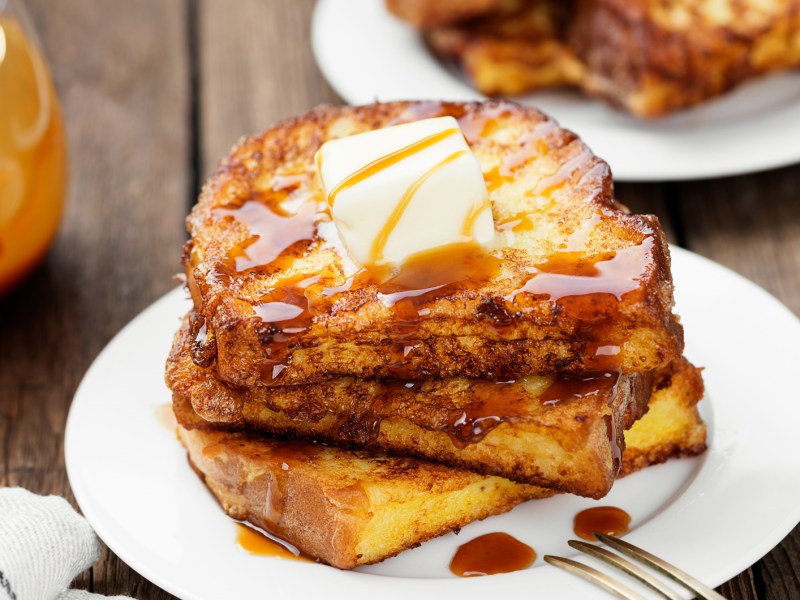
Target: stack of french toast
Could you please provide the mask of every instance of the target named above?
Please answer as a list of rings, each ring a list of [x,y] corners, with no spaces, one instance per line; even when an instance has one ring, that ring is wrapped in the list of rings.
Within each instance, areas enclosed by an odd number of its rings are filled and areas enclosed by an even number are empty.
[[[705,449],[705,426],[696,409],[704,391],[700,371],[683,358],[683,330],[674,312],[669,250],[657,217],[631,214],[614,199],[610,169],[575,136],[538,111],[509,102],[480,103],[398,102],[357,107],[322,107],[240,142],[205,186],[187,222],[190,235],[182,256],[193,306],[176,335],[165,371],[182,440],[192,465],[232,518],[249,522],[324,563],[346,569],[383,560],[424,541],[529,501],[561,492],[602,499],[617,478],[672,457],[696,455]],[[482,173],[494,228],[492,241],[478,253],[441,253],[412,276],[379,277],[352,259],[342,242],[319,171],[319,148],[327,141],[422,120],[452,116]]]
[[[706,101],[760,75],[800,67],[800,0],[735,1],[731,0],[493,0],[385,0],[389,11],[421,29],[430,48],[441,57],[456,61],[474,88],[487,95],[514,95],[556,86],[573,86],[592,96],[597,96],[640,117],[656,117]]]

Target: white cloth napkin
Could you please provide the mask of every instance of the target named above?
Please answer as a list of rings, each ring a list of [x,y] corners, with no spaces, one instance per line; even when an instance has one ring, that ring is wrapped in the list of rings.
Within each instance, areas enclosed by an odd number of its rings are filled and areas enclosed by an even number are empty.
[[[100,542],[88,522],[73,510],[65,499],[57,496],[39,496],[21,488],[0,488],[0,600],[87,600],[106,597],[79,590],[66,590],[72,580],[98,560],[100,553]],[[128,597],[116,596],[117,600],[123,600]]]

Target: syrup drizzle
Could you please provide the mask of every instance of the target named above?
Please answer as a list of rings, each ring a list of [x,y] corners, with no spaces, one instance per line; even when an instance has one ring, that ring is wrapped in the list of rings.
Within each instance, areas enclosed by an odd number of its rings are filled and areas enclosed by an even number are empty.
[[[190,325],[189,334],[192,340],[192,353],[193,361],[199,366],[203,368],[207,368],[211,366],[216,356],[216,345],[214,336],[209,334],[205,317],[193,312],[189,325]]]
[[[329,206],[333,207],[337,196],[340,192],[349,188],[417,153],[430,147],[452,135],[460,134],[460,129],[452,128],[428,136],[369,163],[337,184],[328,195]],[[321,158],[316,158],[319,168]]]
[[[586,146],[582,145],[581,149],[575,156],[559,165],[556,171],[538,181],[536,186],[531,193],[533,195],[548,195],[565,184],[578,170],[586,168],[590,163],[593,158],[591,151]]]
[[[214,219],[221,219],[230,217],[246,225],[250,233],[250,238],[243,244],[232,249],[229,256],[234,262],[234,269],[238,274],[252,269],[263,269],[273,265],[278,258],[300,244],[310,245],[314,238],[319,221],[329,218],[325,213],[319,213],[316,202],[306,202],[301,205],[297,213],[291,214],[282,211],[273,203],[267,203],[257,199],[250,199],[237,208],[218,208],[213,211]]]
[[[561,311],[580,323],[576,333],[585,343],[584,353],[590,370],[613,370],[618,364],[617,358],[625,341],[613,338],[610,333],[619,310],[619,303],[628,295],[641,290],[641,279],[645,276],[654,243],[654,236],[647,236],[641,243],[604,255],[589,256],[583,251],[564,251],[553,254],[546,260],[529,269],[531,277],[521,286],[504,297],[510,308],[503,309],[508,318],[496,317],[498,323],[506,322],[519,309],[520,299],[522,295],[549,299]]]
[[[507,296],[507,300],[513,302],[518,294],[545,295],[554,302],[568,297],[607,294],[612,295],[620,302],[624,295],[639,288],[653,245],[653,238],[648,236],[643,243],[619,250],[610,257],[595,260],[587,259],[583,252],[560,252],[553,255],[543,262],[530,269],[532,277],[522,286]]]
[[[481,441],[493,430],[504,422],[510,422],[527,412],[526,408],[532,399],[520,381],[510,380],[509,381],[475,382],[470,390],[471,402],[462,409],[451,414],[447,424],[441,429],[449,435],[454,446],[460,449]]]
[[[426,414],[424,426],[447,433],[455,447],[461,449],[481,441],[504,422],[513,423],[526,418],[540,410],[533,403],[538,401],[544,407],[602,395],[610,404],[616,397],[618,376],[615,372],[574,377],[564,374],[552,377],[541,376],[516,380],[467,380],[467,388],[458,393],[465,399],[449,409],[443,406]],[[357,445],[370,445],[377,437],[384,419],[397,417],[411,404],[418,401],[414,396],[429,397],[437,392],[426,387],[425,381],[399,380],[384,380],[379,387],[359,392],[361,398],[336,425],[338,438]],[[417,343],[396,344],[394,358],[400,363],[398,370],[406,366],[408,356],[417,350]],[[613,454],[617,439],[610,437]],[[414,416],[407,416],[414,422]]]
[[[578,513],[574,519],[574,531],[576,535],[586,540],[594,542],[598,541],[592,533],[596,532],[609,535],[619,536],[623,535],[629,531],[631,519],[630,515],[622,509],[611,506],[589,508]]]
[[[491,575],[516,571],[525,569],[531,566],[536,560],[536,553],[532,548],[506,533],[498,532],[480,536],[459,547],[450,564],[450,571],[461,577],[469,577]]]
[[[171,403],[164,403],[156,406],[154,411],[157,419],[164,428],[174,434],[176,432],[178,424],[175,416],[173,410]]]
[[[462,150],[451,154],[433,166],[417,179],[404,193],[399,203],[395,207],[387,221],[378,233],[371,247],[369,259],[370,265],[382,266],[385,248],[389,238],[395,229],[411,201],[420,188],[430,177],[449,164],[467,154],[468,150]]]
[[[552,406],[576,399],[580,399],[598,395],[615,387],[619,378],[619,372],[606,372],[604,373],[576,375],[560,374],[541,396],[542,404]]]
[[[298,275],[285,280],[262,296],[259,304],[254,306],[254,312],[261,320],[263,324],[259,330],[261,341],[265,348],[266,360],[261,375],[268,381],[275,381],[287,367],[285,352],[291,345],[310,329],[313,323],[313,316],[307,290],[321,279],[321,275],[310,276]]]

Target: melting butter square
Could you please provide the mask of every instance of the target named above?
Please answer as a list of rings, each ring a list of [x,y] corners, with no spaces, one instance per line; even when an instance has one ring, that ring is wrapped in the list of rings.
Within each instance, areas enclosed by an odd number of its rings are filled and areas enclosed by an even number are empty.
[[[317,151],[316,162],[334,221],[344,244],[353,260],[368,268],[399,265],[415,254],[455,244],[489,245],[494,237],[494,226],[490,204],[480,165],[467,144],[456,120],[450,116],[423,120],[328,141]]]

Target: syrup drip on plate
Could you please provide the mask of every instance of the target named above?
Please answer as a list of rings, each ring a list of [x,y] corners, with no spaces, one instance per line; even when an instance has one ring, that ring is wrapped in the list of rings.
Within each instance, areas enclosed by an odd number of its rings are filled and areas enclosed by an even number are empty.
[[[238,545],[244,550],[253,554],[307,562],[313,562],[312,560],[301,553],[296,547],[289,543],[274,536],[263,533],[249,526],[237,522],[236,527],[237,531],[236,540]]]
[[[450,570],[455,574],[462,577],[485,576],[522,570],[531,566],[536,561],[536,553],[532,548],[506,533],[497,532],[480,536],[459,547],[450,564]]]
[[[596,532],[609,535],[620,536],[628,532],[631,520],[630,515],[622,509],[611,506],[589,508],[578,513],[574,519],[574,531],[576,535],[586,540],[594,542],[598,541],[592,533]]]
[[[171,403],[163,403],[165,404],[160,404],[155,407],[155,415],[161,425],[167,430],[174,434],[177,430],[177,421],[173,411]]]

